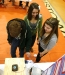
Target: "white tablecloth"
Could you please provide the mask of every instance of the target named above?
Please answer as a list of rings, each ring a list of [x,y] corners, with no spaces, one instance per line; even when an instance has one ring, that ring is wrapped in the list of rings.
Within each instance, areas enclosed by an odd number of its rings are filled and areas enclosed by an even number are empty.
[[[38,72],[41,70],[45,71],[47,68],[51,66],[54,62],[50,62],[40,63],[34,63],[30,60],[29,59],[27,64],[25,64],[26,70],[26,75],[29,75],[29,70],[33,67],[37,68],[38,70],[37,74],[38,73],[37,75],[40,75]],[[4,71],[5,64],[0,64],[0,70]],[[34,75],[33,73],[32,75]],[[40,69],[40,70],[39,71],[39,69]],[[1,74],[0,73],[0,75],[1,75]]]

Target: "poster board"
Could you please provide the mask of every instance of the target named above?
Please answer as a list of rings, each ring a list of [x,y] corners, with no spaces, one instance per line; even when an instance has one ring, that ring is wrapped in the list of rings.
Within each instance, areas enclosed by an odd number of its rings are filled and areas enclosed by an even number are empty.
[[[25,59],[23,58],[6,58],[5,61],[4,74],[5,75],[25,75]],[[12,71],[12,65],[14,65],[17,64],[18,66],[18,70],[16,71]]]

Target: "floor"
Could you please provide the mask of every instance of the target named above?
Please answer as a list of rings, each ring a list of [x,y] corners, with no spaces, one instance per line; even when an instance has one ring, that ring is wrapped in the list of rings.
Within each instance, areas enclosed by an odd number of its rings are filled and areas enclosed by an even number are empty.
[[[57,0],[48,0],[55,10],[57,12],[64,22],[65,22],[65,18],[64,14],[65,12],[65,0],[59,0],[61,1]],[[59,11],[59,9],[60,9],[60,10]]]
[[[45,5],[50,13],[54,17],[57,18],[59,20],[59,27],[63,35],[65,37],[65,18],[63,14],[65,11],[64,9],[65,8],[65,5],[64,4],[63,5],[61,4],[63,2],[65,3],[63,0],[60,0],[60,3],[59,0],[56,1],[53,1],[53,0],[44,0]],[[59,4],[58,4],[59,1]],[[57,6],[59,6],[57,7]],[[59,4],[60,4],[60,5]],[[58,8],[59,7],[59,8]],[[63,10],[64,10],[64,11]],[[62,15],[61,14],[62,14]],[[63,16],[62,16],[63,15]]]
[[[27,13],[27,9],[23,9],[18,7],[18,1],[16,1],[16,6],[12,6],[12,3],[8,2],[5,2],[5,6],[3,7],[1,4],[0,7],[0,27],[1,25],[0,30],[0,64],[3,63],[5,63],[5,58],[11,58],[10,53],[10,46],[7,41],[7,37],[6,26],[8,21],[14,18],[19,18],[23,19],[24,17]],[[64,42],[65,38],[65,37],[63,33],[65,31],[61,30],[64,28],[61,24],[59,27],[59,36],[58,41],[54,48],[51,50],[50,50],[48,54],[43,57],[42,58],[40,62],[54,62],[55,61],[63,55],[65,54],[65,49],[64,51],[65,47],[65,40]],[[43,22],[48,18],[52,16],[48,9],[47,8],[45,4],[45,0],[37,0],[39,1],[34,0],[29,3],[34,2],[36,2],[41,6],[40,10],[41,8],[40,13],[42,14],[43,18]],[[31,54],[31,58],[29,59],[32,59],[34,62],[36,58],[32,55],[37,54],[38,50],[37,45],[37,41],[36,41],[33,48],[34,50],[33,54],[32,52]],[[19,53],[19,51],[18,53],[18,48],[16,54],[17,52],[17,57]],[[25,58],[28,59],[26,56],[25,54]],[[60,2],[59,3],[62,3],[58,0],[56,0]],[[55,2],[57,3],[59,2]],[[61,14],[63,14],[62,12]]]

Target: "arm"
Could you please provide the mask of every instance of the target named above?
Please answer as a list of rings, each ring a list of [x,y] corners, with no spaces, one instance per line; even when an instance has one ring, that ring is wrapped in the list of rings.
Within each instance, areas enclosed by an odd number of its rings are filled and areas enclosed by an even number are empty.
[[[39,43],[39,39],[42,26],[42,19],[43,21],[42,16],[41,14],[41,18],[40,16],[38,26],[37,37],[37,45]]]
[[[46,48],[43,52],[40,52],[40,56],[42,56],[48,53],[50,49],[51,50],[56,44],[57,40],[57,38],[52,38],[48,44]]]
[[[32,39],[31,31],[28,25],[27,24],[27,29],[26,40],[26,52],[29,52],[31,47]]]
[[[26,56],[30,59],[31,56],[30,53],[31,46],[32,40],[31,30],[30,30],[29,26],[27,26],[27,30],[26,39]]]
[[[39,39],[41,29],[42,27],[42,22],[43,18],[42,20],[42,15],[40,15],[38,26],[38,37]]]
[[[27,19],[27,14],[24,19],[24,21],[25,21],[27,25],[26,24],[27,29],[26,40],[26,51],[29,52],[31,48],[32,38],[32,37],[31,33],[32,35],[31,31],[30,27],[29,27]]]
[[[40,57],[41,57],[48,53],[50,51],[46,49],[42,52],[40,52]]]

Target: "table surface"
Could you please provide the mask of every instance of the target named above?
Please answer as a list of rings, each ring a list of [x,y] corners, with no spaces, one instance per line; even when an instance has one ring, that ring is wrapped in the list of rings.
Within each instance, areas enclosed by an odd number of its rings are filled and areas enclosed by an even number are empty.
[[[29,68],[33,66],[39,68],[44,71],[54,63],[55,62],[50,62],[38,63],[33,63],[29,61],[26,65],[25,63],[27,69],[28,68]],[[0,69],[4,70],[5,64],[0,64]]]
[[[26,75],[29,75],[29,70],[33,67],[37,68],[38,69],[43,70],[44,71],[48,68],[54,63],[56,62],[50,62],[38,63],[34,63],[30,60],[29,59],[27,64],[25,64],[26,70]],[[0,64],[0,70],[4,71],[5,64]],[[38,70],[34,71],[36,72]],[[39,73],[37,74],[40,75]],[[32,73],[32,75],[33,75],[33,74]],[[39,70],[38,71],[39,72]]]

